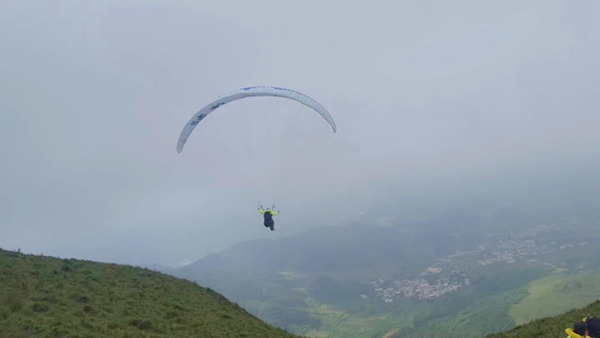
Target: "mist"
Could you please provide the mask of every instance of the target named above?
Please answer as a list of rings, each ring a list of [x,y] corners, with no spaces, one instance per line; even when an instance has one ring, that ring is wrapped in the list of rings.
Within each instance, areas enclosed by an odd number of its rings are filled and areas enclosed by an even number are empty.
[[[251,2],[235,1],[168,1],[36,2],[6,1],[0,14],[0,39],[3,51],[0,66],[0,248],[128,263],[153,262],[168,264],[195,259],[240,241],[265,237],[289,236],[316,227],[354,218],[361,211],[377,214],[395,214],[410,221],[449,208],[493,208],[539,206],[539,212],[556,206],[598,201],[599,105],[597,92],[600,52],[599,1],[465,1],[416,3],[407,1],[284,2],[260,0]],[[257,84],[292,88],[310,96],[325,106],[338,124],[337,134],[312,110],[282,99],[246,99],[220,108],[195,130],[181,155],[175,151],[177,138],[186,121],[201,107],[226,91]],[[281,211],[275,232],[266,231],[256,207],[274,202]],[[270,185],[275,175],[283,177],[274,198]]]

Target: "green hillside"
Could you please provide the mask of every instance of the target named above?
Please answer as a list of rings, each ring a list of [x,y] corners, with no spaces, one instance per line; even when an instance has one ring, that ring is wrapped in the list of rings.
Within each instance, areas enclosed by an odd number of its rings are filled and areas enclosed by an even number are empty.
[[[268,325],[211,289],[201,287],[194,283],[147,269],[71,259],[62,259],[17,253],[0,249],[0,336],[13,338],[39,336],[48,337],[271,337],[298,337],[278,328]]]
[[[565,328],[573,328],[573,323],[580,320],[586,316],[600,316],[600,300],[598,300],[581,309],[576,309],[560,315],[536,320],[523,325],[521,325],[507,332],[488,335],[487,338],[532,338],[537,337],[558,338],[562,338],[566,337]]]

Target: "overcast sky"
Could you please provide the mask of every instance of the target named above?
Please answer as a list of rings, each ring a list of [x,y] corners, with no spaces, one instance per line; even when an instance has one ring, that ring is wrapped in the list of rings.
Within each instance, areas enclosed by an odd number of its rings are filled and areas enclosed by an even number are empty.
[[[543,169],[544,163],[579,156],[593,158],[599,153],[600,2],[596,0],[484,1],[300,1],[51,1],[3,1],[0,13],[0,247],[61,255],[83,255],[93,248],[114,245],[126,246],[144,256],[177,252],[177,257],[197,257],[239,241],[264,236],[282,236],[309,223],[336,221],[355,214],[362,208],[374,208],[386,191],[404,186],[413,191],[432,191],[452,179],[484,176],[525,165]],[[311,96],[327,108],[339,126],[336,135],[316,113],[292,101],[277,98],[246,99],[220,108],[195,130],[181,155],[176,152],[176,141],[185,123],[197,110],[224,92],[252,85],[271,85],[292,88]],[[272,203],[272,192],[281,211],[275,234],[264,228],[255,207]]]

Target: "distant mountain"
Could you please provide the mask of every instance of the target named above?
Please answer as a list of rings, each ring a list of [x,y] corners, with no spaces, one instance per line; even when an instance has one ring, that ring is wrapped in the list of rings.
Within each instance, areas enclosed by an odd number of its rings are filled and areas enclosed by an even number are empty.
[[[398,273],[408,276],[419,273],[437,258],[462,250],[470,249],[473,244],[482,240],[482,236],[472,232],[458,236],[452,241],[448,240],[448,230],[425,229],[416,234],[399,227],[376,227],[356,223],[346,226],[332,226],[316,228],[299,236],[275,239],[260,239],[239,243],[219,253],[210,254],[176,271],[191,274],[216,270],[245,271],[256,273],[278,273],[284,271],[292,272],[297,274],[324,275],[334,278],[352,278],[369,282],[376,276],[391,276]]]

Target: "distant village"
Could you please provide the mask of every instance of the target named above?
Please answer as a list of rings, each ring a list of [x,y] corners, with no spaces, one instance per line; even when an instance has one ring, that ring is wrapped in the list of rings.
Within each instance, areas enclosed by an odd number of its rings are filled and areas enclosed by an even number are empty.
[[[476,255],[484,256],[476,260],[479,267],[502,262],[508,264],[523,260],[527,265],[536,261],[533,257],[561,250],[585,246],[587,242],[583,242],[558,245],[556,241],[546,244],[537,245],[535,240],[531,239],[540,233],[556,231],[561,228],[555,225],[542,225],[505,239],[487,242],[478,246],[476,251],[462,252],[457,252],[440,260],[440,262],[451,263],[453,258]],[[387,303],[391,303],[396,299],[402,297],[410,297],[422,300],[431,300],[456,291],[466,285],[470,285],[470,281],[464,272],[459,271],[456,266],[448,273],[442,274],[442,268],[434,265],[420,274],[418,278],[410,279],[396,279],[389,282],[382,279],[378,279],[372,282],[376,297]],[[362,295],[363,299],[368,296]]]
[[[560,230],[560,227],[556,225],[542,225],[528,230],[509,239],[500,240],[494,243],[488,243],[478,246],[479,252],[485,252],[485,258],[478,260],[478,264],[482,266],[488,265],[499,262],[504,262],[510,264],[525,259],[528,264],[537,261],[537,259],[526,259],[535,256],[547,254],[560,250],[564,250],[570,248],[578,247],[587,245],[587,242],[565,244],[558,246],[556,241],[546,244],[538,245],[534,240],[529,238],[534,237],[541,233],[545,233]]]
[[[463,285],[471,284],[468,278],[461,279],[460,281],[452,280],[447,277],[442,277],[437,279],[435,283],[432,284],[424,278],[418,278],[410,280],[406,279],[397,279],[391,282],[386,288],[382,287],[386,280],[379,279],[371,283],[374,286],[377,297],[388,303],[393,302],[394,298],[399,296],[406,297],[413,297],[419,299],[434,299],[451,292],[456,291]],[[420,275],[425,276],[431,274],[440,274],[443,268],[430,268]]]

